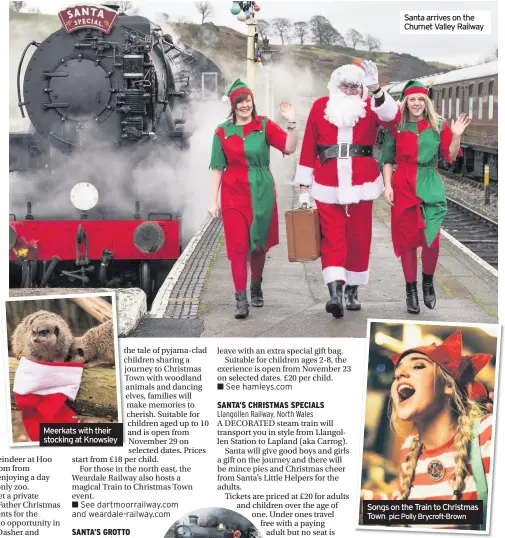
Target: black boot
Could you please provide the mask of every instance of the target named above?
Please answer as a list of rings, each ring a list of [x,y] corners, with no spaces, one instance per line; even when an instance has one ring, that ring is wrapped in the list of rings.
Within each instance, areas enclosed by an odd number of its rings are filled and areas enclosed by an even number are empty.
[[[254,307],[261,307],[264,305],[262,289],[261,288],[261,281],[259,282],[251,282],[250,288],[251,300],[251,305]]]
[[[242,319],[246,318],[249,314],[249,303],[248,305],[246,290],[241,292],[235,292],[236,304],[236,309],[234,315],[236,319]]]
[[[423,296],[424,304],[430,309],[434,309],[436,304],[436,296],[433,281],[433,275],[428,275],[423,272],[423,284],[422,282]]]
[[[410,283],[406,283],[406,297],[407,309],[409,313],[419,314],[420,310],[419,305],[417,289],[417,282],[412,282]]]
[[[361,310],[361,305],[358,300],[358,285],[346,285],[345,290],[345,298],[346,308],[349,310]]]
[[[331,314],[336,318],[342,318],[344,314],[343,301],[343,283],[338,281],[334,281],[327,284],[330,294],[330,300],[326,304],[326,311]]]

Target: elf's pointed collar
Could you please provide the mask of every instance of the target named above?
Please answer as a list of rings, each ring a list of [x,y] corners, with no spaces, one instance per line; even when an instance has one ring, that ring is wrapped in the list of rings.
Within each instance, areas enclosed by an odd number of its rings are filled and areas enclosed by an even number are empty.
[[[237,125],[228,120],[224,126],[224,132],[226,138],[235,134],[241,136],[246,136],[254,131],[262,131],[263,129],[261,116],[256,116],[256,118],[251,120],[250,122],[244,125]]]

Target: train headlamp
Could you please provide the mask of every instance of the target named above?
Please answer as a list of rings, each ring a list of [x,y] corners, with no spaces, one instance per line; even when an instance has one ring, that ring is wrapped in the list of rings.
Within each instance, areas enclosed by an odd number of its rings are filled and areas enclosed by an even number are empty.
[[[90,183],[85,182],[82,182],[75,184],[71,191],[70,196],[71,203],[78,209],[84,211],[89,210],[96,206],[98,202],[99,196],[98,192],[95,186]]]
[[[157,222],[144,222],[135,228],[133,241],[137,249],[145,254],[154,253],[160,250],[165,241],[165,235],[162,227]]]

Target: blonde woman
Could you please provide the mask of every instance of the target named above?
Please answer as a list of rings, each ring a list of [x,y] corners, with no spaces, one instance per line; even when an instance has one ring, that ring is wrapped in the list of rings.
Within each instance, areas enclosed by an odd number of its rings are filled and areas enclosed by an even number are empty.
[[[458,330],[438,346],[434,344],[410,349],[390,358],[395,366],[393,383],[391,389],[391,420],[393,428],[398,430],[413,423],[413,432],[404,442],[400,455],[402,463],[397,489],[390,498],[394,500],[483,500],[486,504],[490,464],[492,425],[492,414],[485,415],[477,401],[486,398],[487,392],[483,385],[474,379],[478,372],[488,364],[493,356],[486,354],[463,356],[462,334]],[[386,499],[386,495],[362,491],[361,498],[366,499]]]
[[[436,300],[433,278],[439,254],[439,232],[447,210],[446,198],[442,179],[436,168],[439,151],[448,162],[455,161],[460,147],[461,137],[471,120],[463,113],[449,126],[435,111],[433,104],[428,96],[428,88],[418,81],[412,79],[404,87],[401,97],[402,118],[398,126],[390,129],[385,138],[381,158],[385,188],[384,196],[391,208],[393,245],[396,256],[400,257],[406,282],[406,299],[408,312],[417,315],[420,311],[417,290],[417,248],[422,246],[423,294],[424,304],[431,309],[435,308]],[[397,167],[393,174],[393,166],[396,162]]]

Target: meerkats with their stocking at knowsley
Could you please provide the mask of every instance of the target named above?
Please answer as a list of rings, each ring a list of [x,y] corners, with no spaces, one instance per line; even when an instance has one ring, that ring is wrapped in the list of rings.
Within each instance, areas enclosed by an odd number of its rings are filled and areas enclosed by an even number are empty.
[[[14,331],[11,340],[11,345],[12,351],[17,358],[24,357],[39,361],[50,362],[62,362],[66,360],[68,356],[73,337],[71,330],[65,320],[60,316],[54,313],[41,310],[25,317],[18,325]]]
[[[90,329],[82,336],[75,338],[71,346],[70,354],[72,362],[82,362],[88,367],[103,365],[114,366],[114,334],[112,321],[107,321],[95,327]]]

